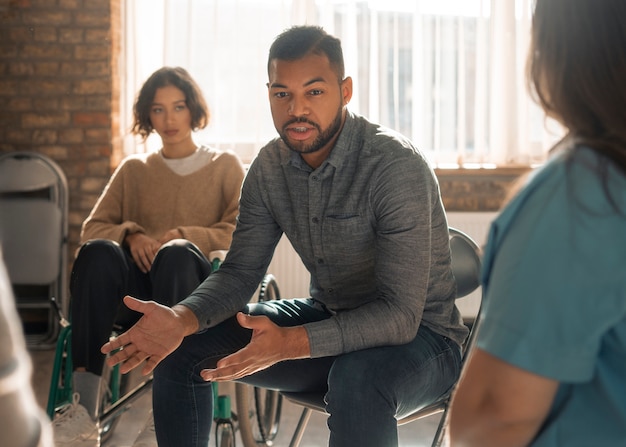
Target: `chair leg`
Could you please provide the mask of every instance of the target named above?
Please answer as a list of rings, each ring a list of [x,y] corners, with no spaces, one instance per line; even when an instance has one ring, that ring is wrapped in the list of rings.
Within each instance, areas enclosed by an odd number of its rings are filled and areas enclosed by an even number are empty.
[[[57,406],[72,402],[72,389],[71,376],[72,372],[71,351],[71,326],[65,326],[61,331],[57,340],[49,392],[47,406],[47,413],[49,418],[53,421]]]
[[[448,407],[446,406],[437,428],[431,447],[444,447],[445,434],[447,429],[448,423]]]
[[[297,425],[296,429],[289,445],[289,447],[298,447],[300,443],[309,420],[312,412],[310,408],[305,407],[303,410]]]

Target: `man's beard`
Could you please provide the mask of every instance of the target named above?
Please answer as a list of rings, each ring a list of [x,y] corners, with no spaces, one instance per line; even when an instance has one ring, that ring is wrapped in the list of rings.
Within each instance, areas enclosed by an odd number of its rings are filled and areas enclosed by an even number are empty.
[[[289,149],[300,154],[307,154],[316,152],[326,146],[326,144],[334,138],[341,128],[342,122],[342,113],[343,109],[340,107],[335,118],[327,128],[323,132],[319,125],[304,118],[297,118],[290,121],[284,125],[283,130],[279,132],[280,137]],[[297,146],[289,142],[285,130],[289,125],[297,123],[306,123],[316,128],[319,133],[315,140],[308,145],[299,141]]]

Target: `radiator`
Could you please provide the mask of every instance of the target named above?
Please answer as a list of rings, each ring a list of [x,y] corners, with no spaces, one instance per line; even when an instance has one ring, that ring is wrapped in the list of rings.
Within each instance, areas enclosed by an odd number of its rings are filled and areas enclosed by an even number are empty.
[[[288,240],[284,236],[279,243],[268,271],[276,277],[281,297],[286,298],[309,297],[308,289],[310,276]],[[485,244],[489,226],[497,213],[493,212],[449,212],[447,216],[449,225],[458,229],[469,235],[481,246]],[[470,319],[476,314],[480,300],[480,289],[456,302],[464,318]]]
[[[287,238],[284,235],[279,242],[276,249],[272,260],[267,272],[273,274],[276,278],[281,297],[286,298],[300,298],[309,297],[309,286],[310,276],[296,252]]]

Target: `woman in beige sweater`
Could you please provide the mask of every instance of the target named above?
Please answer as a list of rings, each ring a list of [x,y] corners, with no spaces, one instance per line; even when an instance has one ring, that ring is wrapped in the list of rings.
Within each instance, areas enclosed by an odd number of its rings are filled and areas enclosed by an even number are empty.
[[[244,175],[243,165],[234,153],[196,145],[192,137],[193,131],[206,126],[209,118],[208,109],[198,86],[184,69],[165,67],[155,72],[142,87],[134,107],[135,120],[132,132],[146,138],[155,130],[161,137],[163,148],[155,153],[134,155],[125,159],[115,171],[82,228],[80,249],[74,264],[71,278],[72,358],[75,369],[73,376],[74,404],[54,421],[56,446],[81,445],[97,437],[95,419],[104,358],[99,347],[107,341],[115,323],[130,324],[138,318],[119,303],[126,294],[172,306],[189,294],[211,271],[209,252],[229,249],[236,218],[241,185]]]

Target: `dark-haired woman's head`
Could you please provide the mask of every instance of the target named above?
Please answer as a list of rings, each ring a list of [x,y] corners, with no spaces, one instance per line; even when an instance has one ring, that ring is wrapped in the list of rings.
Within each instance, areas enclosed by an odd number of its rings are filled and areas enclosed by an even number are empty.
[[[626,0],[537,0],[534,13],[528,65],[528,79],[532,92],[547,114],[561,122],[569,131],[570,135],[599,147],[611,148],[612,158],[620,159],[619,152],[624,153],[626,142],[626,29],[624,22],[626,15]]]
[[[146,139],[154,129],[150,119],[150,113],[152,105],[157,89],[167,86],[173,86],[184,92],[186,104],[189,109],[191,116],[191,127],[195,130],[204,128],[208,124],[210,116],[209,110],[200,88],[186,70],[180,67],[163,67],[152,74],[143,85],[137,97],[134,107],[134,124],[131,132],[139,135]]]

